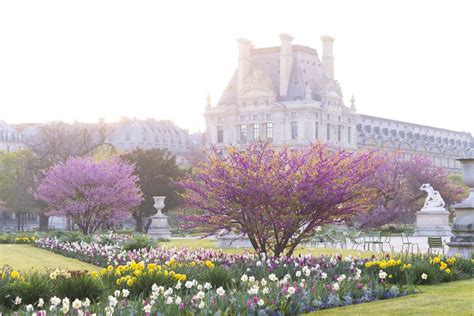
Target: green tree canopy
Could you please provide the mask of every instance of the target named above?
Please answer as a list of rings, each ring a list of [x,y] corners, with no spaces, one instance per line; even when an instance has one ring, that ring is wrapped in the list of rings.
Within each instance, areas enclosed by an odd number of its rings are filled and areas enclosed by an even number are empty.
[[[33,198],[33,191],[35,184],[35,178],[38,172],[38,160],[31,151],[24,150],[22,151],[4,153],[0,153],[0,198],[8,211],[14,212],[19,215],[33,210],[39,206],[37,201]],[[19,220],[17,229],[21,229],[20,216],[16,216]]]
[[[182,177],[185,171],[179,168],[176,163],[176,158],[166,150],[160,149],[143,150],[139,149],[121,156],[122,159],[135,164],[135,173],[139,178],[138,183],[143,194],[144,200],[138,208],[133,214],[136,224],[136,230],[140,232],[146,231],[148,227],[148,218],[156,212],[154,206],[153,196],[166,196],[164,211],[172,209],[179,205],[179,198],[177,190],[173,182]]]

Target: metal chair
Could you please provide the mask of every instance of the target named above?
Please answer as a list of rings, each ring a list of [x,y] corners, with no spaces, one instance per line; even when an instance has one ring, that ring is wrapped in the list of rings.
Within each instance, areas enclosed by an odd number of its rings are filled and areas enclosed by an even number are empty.
[[[404,233],[401,233],[402,241],[402,252],[404,252],[405,245],[407,247],[406,250],[407,253],[410,252],[410,246],[411,248],[411,253],[415,252],[414,251],[414,247],[416,244],[417,252],[419,252],[419,247],[418,243],[414,243],[409,240],[409,238],[408,234]]]
[[[336,231],[334,235],[334,239],[336,244],[340,244],[338,245],[343,249],[347,248],[347,246],[346,233],[342,231]]]
[[[375,251],[377,246],[379,247],[379,251],[383,251],[383,243],[381,239],[381,232],[379,231],[371,231],[373,232],[368,232],[366,239],[364,237],[364,250],[366,250],[366,246],[367,246],[367,250],[370,250],[370,246],[372,246],[372,251]]]
[[[444,242],[443,242],[441,237],[428,237],[428,244],[429,248],[428,249],[428,253],[429,255],[433,255],[433,250],[436,249],[441,249],[442,251],[443,257],[444,255]]]
[[[383,244],[387,244],[391,252],[394,252],[394,248],[391,244],[391,240],[392,234],[390,233],[385,233],[387,234],[382,234],[382,251],[383,249]]]
[[[359,245],[363,245],[364,244],[363,237],[361,237],[361,232],[359,231],[350,231],[348,232],[347,232],[346,236],[352,244],[352,249],[357,249]]]

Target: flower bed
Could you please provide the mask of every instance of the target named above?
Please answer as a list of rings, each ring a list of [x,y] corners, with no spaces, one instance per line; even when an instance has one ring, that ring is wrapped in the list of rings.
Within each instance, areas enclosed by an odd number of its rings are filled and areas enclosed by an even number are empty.
[[[98,242],[67,242],[62,244],[51,238],[37,240],[38,246],[104,266],[101,272],[53,271],[42,274],[22,275],[7,268],[2,275],[0,291],[10,295],[0,303],[7,308],[16,309],[29,313],[47,310],[49,315],[68,313],[77,314],[97,313],[101,315],[122,315],[126,314],[149,315],[158,313],[165,315],[212,314],[231,315],[291,315],[321,309],[396,297],[414,293],[417,284],[442,282],[471,277],[474,265],[471,259],[414,256],[399,258],[368,258],[364,259],[320,256],[316,257],[311,256],[267,258],[252,254],[226,254],[212,250],[160,249],[145,249],[124,251],[119,244],[102,245]],[[44,286],[49,290],[33,288]]]

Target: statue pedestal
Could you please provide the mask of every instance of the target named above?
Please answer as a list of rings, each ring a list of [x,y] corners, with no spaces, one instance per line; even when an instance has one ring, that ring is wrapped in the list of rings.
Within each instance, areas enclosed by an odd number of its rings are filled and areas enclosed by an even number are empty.
[[[169,227],[168,220],[168,216],[165,215],[161,213],[160,209],[154,216],[151,217],[152,221],[150,226],[148,230],[148,234],[151,239],[156,240],[169,240],[171,236],[171,233]]]
[[[452,236],[451,228],[449,225],[449,212],[443,207],[424,207],[421,211],[416,213],[416,225],[415,236]]]
[[[470,259],[474,253],[474,189],[471,189],[470,196],[467,200],[454,206],[455,212],[455,218],[453,228],[454,235],[448,243],[449,249],[448,256],[453,256],[458,254],[465,258]]]
[[[234,233],[227,233],[225,234],[217,237],[217,244],[218,248],[251,248],[253,247],[249,239],[244,235],[238,235]]]
[[[165,197],[163,196],[157,196],[153,198],[155,202],[154,206],[157,210],[157,213],[151,217],[152,221],[147,233],[149,237],[153,240],[170,240],[171,234],[169,227],[168,221],[168,217],[161,212],[162,208],[163,210]]]

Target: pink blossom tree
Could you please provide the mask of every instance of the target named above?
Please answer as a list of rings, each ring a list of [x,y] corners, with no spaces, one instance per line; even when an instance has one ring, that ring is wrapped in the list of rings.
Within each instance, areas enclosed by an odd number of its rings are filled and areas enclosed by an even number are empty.
[[[96,161],[91,158],[71,158],[64,162],[59,163],[44,171],[44,176],[38,184],[36,198],[46,203],[47,207],[44,211],[49,215],[61,215],[70,217],[85,235],[95,232],[100,226],[112,226],[118,224],[132,212],[142,201],[141,192],[137,184],[138,178],[133,175],[134,165],[116,159]]]
[[[316,227],[323,224],[346,218],[370,208],[374,193],[373,188],[364,185],[364,181],[381,165],[375,151],[354,152],[337,149],[330,149],[325,144],[317,143],[303,150],[295,150],[286,148],[276,149],[266,143],[254,143],[241,150],[231,146],[221,151],[215,147],[209,154],[206,161],[195,168],[192,175],[180,184],[185,188],[184,199],[189,205],[200,209],[203,213],[185,216],[183,221],[188,228],[198,228],[210,234],[222,229],[233,230],[246,234],[257,252],[276,255],[284,253],[291,255],[299,243],[313,234]]]
[[[377,192],[377,198],[372,209],[358,217],[359,224],[363,228],[371,228],[380,226],[391,223],[412,223],[414,220],[414,214],[423,207],[423,203],[426,193],[420,190],[420,186],[425,183],[430,183],[435,190],[439,191],[448,206],[460,201],[466,196],[467,191],[463,185],[452,180],[444,169],[433,165],[430,159],[422,155],[416,155],[406,159],[401,153],[384,153],[383,156],[385,163],[370,177],[367,185],[373,186]]]

